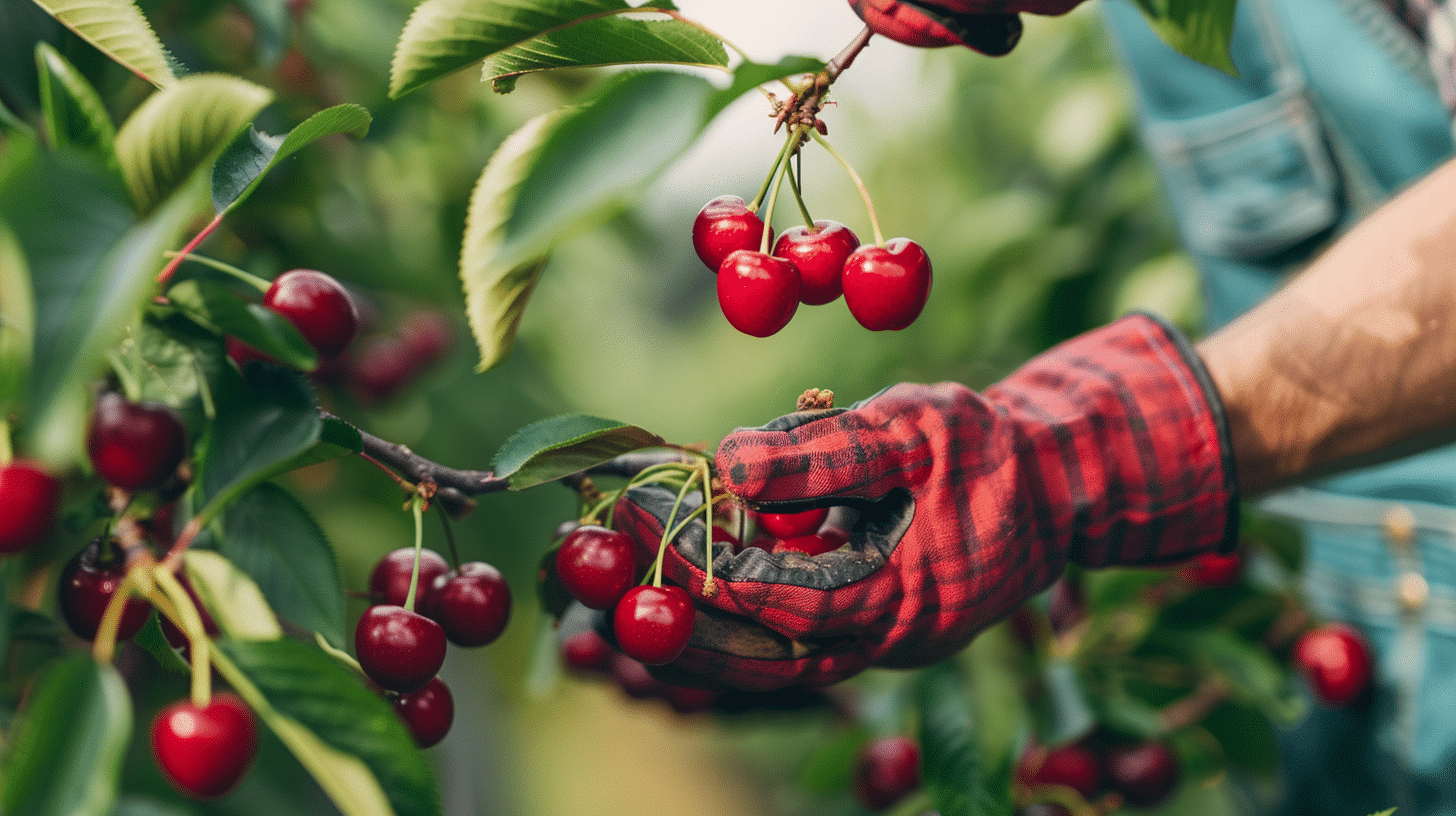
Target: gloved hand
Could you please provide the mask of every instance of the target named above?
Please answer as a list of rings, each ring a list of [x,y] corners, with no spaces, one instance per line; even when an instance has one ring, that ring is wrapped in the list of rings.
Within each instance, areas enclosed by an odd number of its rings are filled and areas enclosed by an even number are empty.
[[[1136,315],[1073,339],[1035,358],[982,396],[958,384],[895,386],[852,408],[796,413],[724,438],[715,460],[724,487],[759,509],[781,512],[816,506],[851,505],[860,511],[845,547],[817,556],[749,548],[738,554],[715,542],[713,591],[704,594],[704,527],[696,521],[673,541],[664,556],[664,578],[688,589],[699,606],[693,639],[681,657],[661,670],[670,682],[762,689],[834,683],[872,666],[909,667],[930,664],[960,650],[980,631],[1056,580],[1069,561],[1086,566],[1168,564],[1232,545],[1236,527],[1236,483],[1221,407],[1195,353],[1178,332],[1147,316]],[[643,563],[655,553],[674,495],[652,486],[631,489],[615,510],[615,525],[636,540]]]
[[[849,0],[851,7],[873,32],[915,47],[938,47],[963,45],[992,56],[1004,55],[1014,47],[1023,30],[1018,12],[1052,15],[1062,14],[1079,4],[1082,0]]]

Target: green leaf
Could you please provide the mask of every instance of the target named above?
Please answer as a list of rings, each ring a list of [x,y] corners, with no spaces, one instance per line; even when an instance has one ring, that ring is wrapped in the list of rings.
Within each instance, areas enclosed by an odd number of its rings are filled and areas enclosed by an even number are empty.
[[[1298,574],[1303,567],[1305,546],[1303,536],[1299,529],[1287,519],[1278,517],[1246,505],[1241,515],[1240,540],[1250,542],[1265,549],[1290,573]]]
[[[630,7],[622,0],[424,0],[414,9],[397,42],[391,66],[390,97],[395,98],[492,55],[557,29],[563,29],[588,17],[620,12]],[[671,6],[666,3],[650,3],[658,7]]]
[[[978,745],[966,680],[950,661],[921,671],[915,687],[923,783],[941,816],[986,816],[1012,813],[1009,756],[999,758],[992,767],[987,767]]]
[[[11,415],[18,409],[31,365],[36,316],[29,269],[18,239],[0,219],[0,415]]]
[[[184,185],[198,170],[211,165],[216,156],[274,97],[270,90],[234,76],[221,74],[201,74],[185,77],[170,87],[151,95],[125,120],[116,137],[116,151],[132,200],[139,211],[147,212]]]
[[[100,95],[85,77],[50,44],[42,42],[36,45],[36,54],[41,102],[48,136],[56,148],[70,148],[91,155],[119,172],[114,145],[117,130]]]
[[[471,196],[460,260],[460,272],[467,298],[467,316],[481,352],[480,371],[499,363],[511,349],[518,323],[552,246],[572,231],[630,201],[698,136],[712,86],[701,78],[666,72],[645,72],[616,80],[582,108],[536,117],[506,139],[490,159]]]
[[[55,665],[38,683],[21,714],[22,721],[0,771],[0,811],[18,816],[109,816],[116,799],[119,774],[132,727],[131,698],[121,677],[112,665],[96,663],[89,655],[75,655]]]
[[[673,64],[719,67],[727,66],[728,57],[721,41],[699,29],[677,20],[648,21],[612,16],[589,20],[566,28],[549,32],[495,54],[485,60],[482,70],[483,80],[493,82],[527,73],[562,68],[575,68],[644,63]]]
[[[360,678],[317,649],[290,639],[267,641],[222,641],[217,644],[229,660],[259,689],[276,712],[298,723],[325,743],[362,761],[381,786],[397,816],[432,816],[440,812],[439,796],[427,765],[401,720],[384,700],[366,687]]]
[[[219,553],[205,550],[189,549],[183,557],[189,581],[223,633],[234,640],[273,640],[282,637],[282,629],[257,584]]]
[[[282,137],[265,134],[250,126],[236,136],[217,159],[212,172],[212,200],[216,213],[221,214],[234,208],[249,196],[267,172],[308,144],[324,137],[344,133],[362,139],[367,133],[372,121],[368,111],[356,104],[340,104],[315,113]]]
[[[743,94],[759,86],[788,76],[800,74],[815,74],[825,68],[825,63],[817,58],[791,55],[781,58],[778,63],[770,64],[747,62],[740,63],[733,71],[733,78],[729,86],[714,93],[708,107],[707,118],[714,116]]]
[[[163,403],[177,409],[193,432],[203,427],[206,420],[206,402],[211,380],[218,378],[227,363],[223,347],[217,336],[180,315],[167,314],[140,322],[115,350],[111,358],[112,367],[129,398]]]
[[[231,287],[210,279],[198,278],[179,281],[167,290],[167,295],[172,304],[195,322],[216,334],[232,336],[283,365],[307,371],[318,366],[317,352],[290,321],[275,311],[242,298]]]
[[[203,512],[223,506],[260,483],[287,470],[293,460],[313,448],[321,438],[322,420],[317,411],[310,388],[298,373],[275,366],[251,365],[246,372],[245,389],[221,403],[209,433],[201,470],[201,497],[207,507]]]
[[[1289,724],[1296,721],[1305,713],[1306,701],[1298,692],[1291,675],[1260,645],[1244,640],[1231,631],[1209,630],[1191,634],[1181,639],[1191,658],[1205,666],[1207,671],[1222,677],[1229,685],[1231,698],[1257,707],[1273,722]]]
[[[506,440],[491,460],[495,476],[509,479],[511,489],[517,490],[551,481],[601,463],[630,451],[664,445],[664,439],[639,427],[588,415],[576,414],[543,419],[523,427]]]
[[[1236,76],[1237,72],[1230,58],[1230,45],[1232,37],[1236,0],[1137,0],[1138,5],[1145,15],[1154,31],[1170,46],[1187,56]]]
[[[1211,711],[1201,724],[1221,744],[1223,755],[1233,769],[1270,778],[1276,775],[1280,766],[1278,737],[1273,723],[1256,707],[1226,701]]]
[[[322,635],[334,644],[346,644],[343,586],[334,553],[319,526],[296,499],[277,485],[266,483],[256,487],[230,506],[224,516],[224,534],[216,543],[217,551],[256,582],[271,607],[284,618]]]
[[[71,30],[141,78],[160,88],[168,87],[176,82],[171,60],[139,8],[126,0],[35,0],[38,4]]]
[[[163,266],[163,252],[174,244],[194,208],[186,195],[175,196],[141,222],[107,170],[76,153],[39,154],[14,139],[5,155],[15,163],[0,170],[0,220],[5,221],[22,248],[29,267],[36,321],[25,427],[31,454],[59,466],[68,466],[80,454],[81,436],[75,429],[84,427],[89,406],[91,381],[104,369],[107,352],[116,345],[154,291],[153,275]]]
[[[181,658],[178,652],[167,640],[160,623],[161,619],[160,614],[153,610],[146,623],[131,640],[135,644],[153,656],[159,665],[168,671],[184,675],[190,671],[190,665]]]
[[[1041,662],[1041,694],[1045,703],[1036,707],[1038,739],[1043,745],[1059,745],[1071,742],[1090,732],[1096,724],[1091,705],[1075,666],[1068,660],[1050,657]]]

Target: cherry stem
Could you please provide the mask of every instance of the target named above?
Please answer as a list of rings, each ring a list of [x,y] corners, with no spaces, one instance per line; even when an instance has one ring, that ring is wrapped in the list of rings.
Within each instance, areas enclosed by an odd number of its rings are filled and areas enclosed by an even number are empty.
[[[1170,733],[1202,721],[1212,710],[1228,698],[1229,690],[1225,682],[1218,677],[1211,677],[1200,683],[1192,692],[1164,707],[1159,713],[1158,718],[1164,733]]]
[[[662,567],[665,551],[669,542],[676,534],[677,530],[670,529],[676,519],[677,513],[692,483],[690,479],[685,481],[678,494],[663,528],[663,534],[650,576],[654,587],[660,588],[662,583]],[[646,577],[642,583],[646,584]]]
[[[704,495],[703,507],[707,509],[704,521],[705,529],[705,547],[706,575],[702,591],[706,595],[710,596],[716,593],[716,588],[713,575],[714,552],[713,545],[713,533],[714,529],[712,507],[713,507],[711,477],[711,469],[705,460],[701,471]]]
[[[192,669],[191,694],[193,705],[204,707],[209,704],[211,691],[210,644],[200,615],[194,603],[178,579],[168,569],[156,570],[157,583],[161,591],[174,606],[176,621],[185,633],[189,643]]]
[[[414,558],[410,583],[403,607],[410,611],[414,611],[414,606],[417,590],[422,549],[422,543],[423,523],[422,519],[424,499],[423,495],[418,493],[410,500],[410,505],[415,527]]]
[[[272,285],[271,281],[252,274],[228,263],[205,256],[193,254],[190,259],[195,262],[207,266],[224,273],[255,288],[260,292],[266,292]],[[182,256],[182,252],[167,252],[163,254],[169,258]]]
[[[857,188],[865,205],[871,224],[875,242],[877,246],[884,247],[885,243],[874,206],[867,188],[852,166],[830,145],[827,140],[815,131],[810,130],[809,135],[835,158],[845,170]]]
[[[790,153],[795,143],[794,137],[790,134],[771,166],[770,170],[753,201],[746,207],[749,211],[756,212],[778,176],[780,167]],[[767,228],[767,218],[764,224]]]
[[[158,275],[157,280],[158,285],[165,286],[185,258],[219,227],[226,212],[218,214],[192,239],[180,250],[171,259]]]
[[[439,511],[439,516],[441,520],[444,533],[446,539],[452,567],[458,568],[461,563],[459,557],[450,517],[442,504],[437,504],[436,507]]]
[[[109,663],[114,660],[121,618],[127,602],[136,586],[132,570],[128,570],[109,600],[103,612],[93,643],[93,659],[99,663]]]
[[[778,195],[785,175],[789,175],[789,161],[785,160],[782,153],[779,160],[776,164],[777,180],[771,186],[769,196],[762,220],[764,225],[760,240],[760,251],[765,254],[769,254],[769,247],[771,232],[770,226]],[[791,147],[797,145],[802,137],[803,127],[790,131],[785,145]]]
[[[811,232],[815,231],[815,225],[814,220],[807,207],[802,197],[800,183],[792,171],[787,174],[791,189],[806,226]],[[801,171],[802,154],[799,154],[799,167]]]
[[[14,455],[10,435],[10,427],[8,419],[0,416],[0,465],[8,464],[12,460]]]
[[[356,659],[345,651],[334,646],[321,634],[314,632],[315,640],[320,649],[361,676],[367,676]]]

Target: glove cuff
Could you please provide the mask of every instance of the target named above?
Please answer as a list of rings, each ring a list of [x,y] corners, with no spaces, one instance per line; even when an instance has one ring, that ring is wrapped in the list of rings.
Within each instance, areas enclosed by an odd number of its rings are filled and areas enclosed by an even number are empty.
[[[1040,539],[1063,549],[1070,561],[1089,567],[1172,564],[1211,550],[1230,550],[1236,542],[1238,513],[1237,481],[1226,417],[1212,381],[1188,339],[1173,326],[1149,314],[1134,314],[1044,352],[985,393],[988,398],[1017,419],[1018,452],[1034,512],[1029,520]]]

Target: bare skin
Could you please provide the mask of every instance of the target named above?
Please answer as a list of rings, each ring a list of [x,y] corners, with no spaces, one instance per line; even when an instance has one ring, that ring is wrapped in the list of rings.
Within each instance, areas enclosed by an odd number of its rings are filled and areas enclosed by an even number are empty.
[[[1456,438],[1456,162],[1451,160],[1371,214],[1269,299],[1197,345],[1227,410],[1241,488],[1247,497],[1255,495],[1299,477]]]

